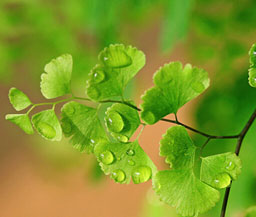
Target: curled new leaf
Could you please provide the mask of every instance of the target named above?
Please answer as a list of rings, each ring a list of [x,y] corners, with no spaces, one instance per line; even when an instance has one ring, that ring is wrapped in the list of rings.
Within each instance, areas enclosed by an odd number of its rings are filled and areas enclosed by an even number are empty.
[[[105,140],[101,140],[103,141],[98,142],[95,148],[94,152],[96,156],[100,163],[100,165],[105,174],[110,174],[112,179],[119,183],[124,183],[129,184],[131,179],[132,179],[135,184],[137,184],[145,182],[152,178],[156,171],[156,168],[154,164],[148,156],[143,150],[138,143],[138,140],[131,143],[115,143]]]
[[[241,162],[240,158],[233,153],[222,153],[224,154],[220,154],[206,157],[202,158],[201,171],[200,179],[204,182],[216,188],[224,188],[230,185],[231,180],[236,180],[238,175],[241,173]]]
[[[24,109],[31,105],[32,104],[30,100],[27,96],[26,94],[25,94],[21,91],[16,88],[11,88],[9,91],[9,99],[11,103],[15,109],[15,110],[19,111]]]
[[[85,150],[89,153],[93,152],[94,147],[98,139],[106,138],[106,134],[104,129],[101,124],[97,114],[97,109],[86,106],[76,102],[70,102],[65,104],[62,108],[62,127],[65,137],[71,137],[71,140],[70,140],[74,147],[81,151],[81,152]]]
[[[113,104],[111,107],[110,106],[106,112],[105,121],[106,126],[108,130],[114,138],[121,142],[127,142],[134,133],[139,126],[140,124],[140,120],[139,116],[138,111],[124,104],[116,103],[117,104]]]
[[[196,97],[204,91],[209,85],[209,81],[208,74],[205,70],[193,67],[189,64],[185,65],[183,69],[181,62],[173,62],[163,66],[155,73],[154,78],[155,87],[148,89],[142,97],[143,102],[141,105],[142,110],[141,117],[145,122],[149,124],[153,124],[165,116],[171,113],[177,113],[178,109],[186,103]]]
[[[50,109],[49,110],[45,110],[38,113],[32,116],[32,122],[34,126],[37,131],[43,138],[53,141],[60,141],[62,137],[62,130],[58,119],[54,111],[55,110]]]
[[[34,132],[34,131],[29,118],[27,114],[7,114],[5,118],[13,123],[19,126],[25,133],[29,134],[33,134]]]
[[[70,85],[72,70],[72,66],[73,62],[72,60],[72,56],[68,54],[66,54],[52,60],[51,62],[46,65],[44,69],[46,73],[41,74],[41,91],[42,93],[45,98],[50,99],[62,96],[70,93]]]
[[[143,52],[131,46],[126,46],[119,44],[111,45],[103,50],[99,55],[99,63],[92,70],[89,75],[89,79],[87,82],[87,88],[86,90],[88,97],[96,101],[102,100],[109,99],[116,96],[122,96],[124,89],[129,81],[130,81],[145,64],[145,56]]]

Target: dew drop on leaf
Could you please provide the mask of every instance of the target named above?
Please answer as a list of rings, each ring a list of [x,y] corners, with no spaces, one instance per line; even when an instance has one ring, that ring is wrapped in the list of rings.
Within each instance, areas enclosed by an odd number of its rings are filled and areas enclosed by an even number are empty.
[[[37,128],[40,134],[41,134],[45,137],[49,139],[53,139],[56,135],[56,131],[55,130],[52,126],[47,123],[43,122],[39,122],[37,126]]]
[[[229,175],[226,173],[221,173],[223,174],[219,174],[214,181],[214,187],[219,188],[223,188],[227,187],[230,183],[231,179]]]
[[[133,149],[128,149],[126,153],[128,156],[134,156],[135,152]]]
[[[117,68],[126,67],[132,64],[132,59],[125,52],[121,50],[116,49],[114,50],[108,51],[104,54],[106,55],[101,56],[101,61],[107,66],[113,68]]]
[[[128,138],[127,136],[122,135],[118,135],[117,138],[120,142],[127,143],[129,139]]]
[[[128,162],[129,165],[134,166],[135,164],[135,162],[133,160],[129,159]]]
[[[121,132],[124,127],[124,123],[122,118],[120,114],[116,112],[110,112],[107,117],[107,127],[113,132],[117,132],[115,133]]]
[[[226,169],[230,171],[234,169],[235,168],[235,164],[231,161],[228,163],[228,166],[226,166]]]
[[[192,87],[192,89],[196,92],[201,93],[205,88],[203,84],[203,83],[196,81],[198,82],[194,82],[191,87]]]
[[[132,179],[135,184],[137,184],[142,183],[147,181],[151,178],[152,172],[150,167],[146,166],[138,166],[140,167],[136,167],[132,172]]]
[[[93,79],[92,79],[94,83],[98,83],[102,82],[105,78],[105,74],[103,70],[95,69],[94,73],[93,74]]]
[[[125,172],[124,174],[123,170],[118,169],[114,171],[113,171],[111,175],[111,178],[115,180],[115,181],[120,183],[124,181],[126,177]]]
[[[101,162],[104,164],[108,165],[112,163],[113,163],[114,159],[114,155],[110,151],[106,150],[107,151],[102,152],[99,157]]]
[[[142,119],[146,121],[146,122],[150,124],[154,123],[156,118],[155,119],[155,115],[151,112],[149,111],[145,111],[147,112],[142,113],[142,117],[143,115]]]

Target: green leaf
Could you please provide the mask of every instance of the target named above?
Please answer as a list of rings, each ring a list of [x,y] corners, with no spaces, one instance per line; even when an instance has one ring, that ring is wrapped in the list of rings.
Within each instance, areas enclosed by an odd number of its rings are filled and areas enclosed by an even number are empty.
[[[105,119],[105,123],[108,130],[114,138],[121,142],[127,142],[137,129],[138,128],[140,124],[140,120],[139,116],[138,111],[125,104],[116,103],[107,109]]]
[[[173,62],[163,66],[155,73],[154,78],[155,87],[152,88],[146,91],[142,98],[143,102],[141,105],[142,110],[141,117],[145,122],[149,124],[153,124],[165,116],[171,113],[177,113],[178,109],[182,106],[189,101],[193,99],[203,92],[209,85],[209,81],[208,74],[205,70],[194,67],[194,68],[189,64],[185,65],[183,70],[181,62]]]
[[[181,169],[192,168],[194,165],[194,158],[195,154],[196,146],[194,146],[193,142],[189,136],[185,128],[181,126],[176,126],[169,128],[166,133],[166,134],[163,135],[163,139],[160,142],[160,156],[166,157],[166,163],[169,163],[173,169]]]
[[[130,182],[131,178],[135,184],[143,183],[149,180],[156,172],[156,168],[154,164],[148,156],[139,145],[138,140],[131,143],[115,143],[107,141],[101,140],[95,147],[95,154],[105,174],[111,174],[111,178],[120,183],[124,183],[128,184]]]
[[[87,87],[86,91],[88,96],[93,100],[98,101],[103,100],[110,99],[117,96],[122,96],[125,88],[127,84],[137,73],[145,64],[145,56],[143,52],[131,46],[125,46],[121,44],[117,44],[115,45],[111,45],[103,50],[99,55],[99,63],[94,67],[90,73],[89,78],[87,82]]]
[[[53,60],[45,66],[44,70],[46,73],[41,74],[41,91],[44,97],[48,99],[50,99],[58,97],[71,93],[70,88],[71,77],[72,71],[72,66],[73,62],[72,60],[72,56],[68,54],[65,54]]]
[[[249,52],[249,59],[250,65],[249,72],[249,76],[248,78],[250,86],[255,87],[256,87],[256,44],[253,44]]]
[[[206,211],[213,207],[219,199],[220,196],[219,191],[204,183],[197,178],[194,173],[195,152],[196,148],[189,136],[186,130],[183,126],[175,126],[170,128],[169,128],[160,143],[160,155],[166,157],[166,162],[170,163],[172,170],[159,171],[153,179],[153,186],[156,192],[160,197],[161,200],[177,209],[177,212],[183,216],[197,216],[198,214]]]
[[[65,104],[62,108],[62,127],[65,137],[72,137],[70,140],[74,147],[82,152],[82,151],[86,151],[91,154],[98,139],[106,138],[106,134],[104,129],[98,117],[97,109],[92,108],[81,104],[76,102],[70,102]]]
[[[215,206],[216,202],[219,200],[220,196],[219,191],[215,189],[202,182],[197,178],[195,176],[192,170],[188,169],[176,170],[171,170],[159,171],[153,179],[153,186],[156,192],[160,197],[161,200],[170,205],[176,208],[177,212],[183,216],[196,216],[200,213],[206,212],[206,211]]]
[[[6,115],[5,119],[8,120],[17,125],[26,133],[29,134],[33,134],[34,132],[34,131],[29,118],[27,114],[10,114]]]
[[[202,158],[201,171],[200,180],[216,188],[224,188],[230,185],[231,179],[236,180],[238,175],[241,173],[241,162],[240,158],[233,153],[222,153],[224,154],[220,154],[206,157]]]
[[[16,88],[11,88],[9,91],[9,96],[8,94],[10,102],[13,106],[16,109],[14,110],[20,111],[26,108],[32,104],[30,100],[27,96],[26,94],[25,94],[21,91]]]
[[[256,215],[256,206],[252,206],[254,207],[249,207],[251,208],[247,209],[245,217],[255,217]]]
[[[62,130],[58,119],[54,111],[55,110],[50,109],[49,110],[45,110],[38,113],[32,116],[32,122],[34,126],[37,131],[43,138],[53,141],[60,141],[62,137]]]

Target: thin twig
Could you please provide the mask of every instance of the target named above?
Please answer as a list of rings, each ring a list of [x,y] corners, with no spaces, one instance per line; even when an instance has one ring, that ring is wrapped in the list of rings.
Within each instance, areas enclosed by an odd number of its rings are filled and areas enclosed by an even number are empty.
[[[256,118],[256,108],[253,113],[243,129],[239,135],[235,152],[238,157],[239,155],[244,138],[251,126]],[[220,217],[225,217],[226,210],[228,201],[231,188],[232,182],[231,180],[230,186],[226,189],[225,194],[223,201],[221,213]]]

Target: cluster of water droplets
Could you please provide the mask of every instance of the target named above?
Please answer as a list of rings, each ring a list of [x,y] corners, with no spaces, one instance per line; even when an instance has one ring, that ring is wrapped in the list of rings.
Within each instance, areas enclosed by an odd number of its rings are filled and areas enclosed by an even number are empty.
[[[113,138],[114,137],[121,142],[125,143],[128,142],[129,138],[126,136],[121,134],[125,126],[123,118],[118,112],[114,111],[110,111],[107,115],[106,119],[106,123],[108,128],[112,133]]]
[[[100,56],[100,59],[104,66],[97,65],[93,70],[92,72],[91,79],[91,84],[89,88],[87,90],[87,94],[92,98],[96,99],[100,97],[101,95],[101,90],[100,92],[96,85],[101,83],[107,79],[107,74],[105,70],[104,71],[104,67],[105,65],[108,69],[115,68],[121,68],[126,67],[132,64],[132,60],[130,56],[124,51],[120,49],[110,49],[106,51]]]
[[[111,151],[107,150],[103,151],[99,156],[99,159],[104,165],[109,166],[113,164],[117,161],[124,159],[126,160],[128,165],[135,168],[132,168],[131,172],[131,176],[134,183],[137,184],[148,181],[151,177],[152,176],[152,172],[150,167],[141,165],[137,166],[136,165],[135,161],[133,159],[136,153],[133,149],[128,149],[125,154],[127,156],[121,156],[115,157],[115,156]],[[120,169],[115,169],[111,174],[111,178],[115,180],[117,182],[121,183],[125,181],[127,177],[127,175],[124,170]]]
[[[229,186],[230,182],[231,182],[231,178],[229,174],[227,173],[221,173],[220,175],[219,173],[214,181],[214,187],[219,188],[224,188],[228,186]],[[226,172],[229,172],[235,169],[236,165],[235,166],[234,162],[230,161],[226,164],[228,165],[224,168],[228,171]]]

